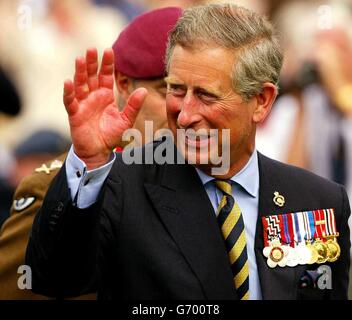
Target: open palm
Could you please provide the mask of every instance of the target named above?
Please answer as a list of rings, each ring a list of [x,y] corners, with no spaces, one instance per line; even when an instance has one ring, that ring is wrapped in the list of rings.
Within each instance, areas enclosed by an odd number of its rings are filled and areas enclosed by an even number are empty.
[[[88,169],[93,169],[107,162],[111,153],[113,148],[120,144],[121,138],[125,130],[132,127],[139,111],[147,94],[146,89],[142,88],[137,89],[131,94],[123,111],[119,111],[115,103],[113,88],[114,88],[114,54],[112,49],[105,49],[99,72],[98,71],[97,50],[93,48],[87,50],[86,57],[80,57],[76,59],[76,68],[73,82],[70,80],[65,81],[64,88],[64,103],[68,114],[72,140],[76,155],[86,163]]]

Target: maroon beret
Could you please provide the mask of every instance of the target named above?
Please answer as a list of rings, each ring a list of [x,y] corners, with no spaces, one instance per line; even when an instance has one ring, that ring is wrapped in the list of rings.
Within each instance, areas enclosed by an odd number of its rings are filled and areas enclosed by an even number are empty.
[[[164,61],[166,49],[168,34],[175,25],[182,13],[182,9],[175,7],[168,7],[151,11],[143,14],[134,19],[120,34],[114,44],[113,48],[115,59],[115,69],[127,76],[138,79],[160,77],[165,76],[165,66]]]

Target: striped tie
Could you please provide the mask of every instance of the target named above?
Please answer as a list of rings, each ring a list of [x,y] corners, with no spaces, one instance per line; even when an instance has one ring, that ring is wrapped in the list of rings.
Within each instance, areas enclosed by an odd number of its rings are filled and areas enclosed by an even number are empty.
[[[247,254],[245,230],[241,211],[237,203],[235,203],[232,192],[231,182],[222,180],[216,180],[216,186],[224,193],[218,209],[218,221],[223,237],[224,237],[230,261],[235,287],[238,295],[241,300],[249,300],[249,270]]]

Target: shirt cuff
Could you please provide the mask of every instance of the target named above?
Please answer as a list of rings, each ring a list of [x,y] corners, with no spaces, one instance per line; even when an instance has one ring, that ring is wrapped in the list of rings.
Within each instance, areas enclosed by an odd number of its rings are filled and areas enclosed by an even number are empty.
[[[70,190],[72,200],[78,208],[83,209],[88,207],[95,203],[103,184],[109,173],[116,158],[115,152],[113,153],[109,162],[101,167],[88,171],[86,165],[74,152],[73,146],[72,145],[66,159],[65,166],[68,186]]]

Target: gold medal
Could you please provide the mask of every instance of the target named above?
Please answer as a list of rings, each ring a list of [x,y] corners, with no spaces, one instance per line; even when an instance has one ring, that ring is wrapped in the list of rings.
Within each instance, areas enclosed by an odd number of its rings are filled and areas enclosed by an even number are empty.
[[[338,243],[337,242],[337,238],[339,235],[338,231],[337,233],[335,218],[333,209],[327,209],[325,210],[324,211],[324,217],[326,221],[326,234],[322,236],[327,240],[325,240],[325,244],[327,248],[328,252],[327,261],[330,262],[335,262],[339,257],[341,253],[341,249]]]
[[[306,245],[307,247],[311,252],[311,256],[309,262],[308,260],[308,264],[313,264],[317,262],[318,260],[319,255],[317,250],[309,241]]]
[[[337,239],[329,239],[326,243],[326,245],[328,249],[328,262],[335,262],[339,257],[341,253],[341,249],[339,245],[336,240]]]
[[[325,243],[321,240],[319,238],[314,242],[313,246],[317,252],[318,255],[317,262],[319,264],[325,263],[328,259],[329,255],[329,250]]]

